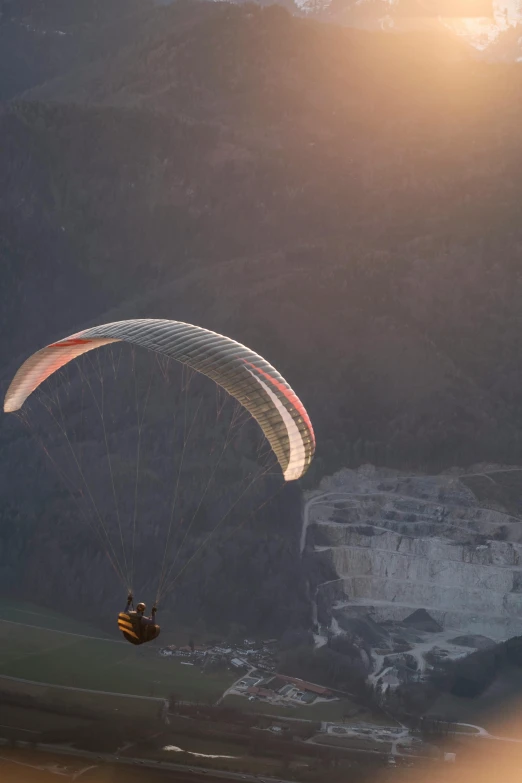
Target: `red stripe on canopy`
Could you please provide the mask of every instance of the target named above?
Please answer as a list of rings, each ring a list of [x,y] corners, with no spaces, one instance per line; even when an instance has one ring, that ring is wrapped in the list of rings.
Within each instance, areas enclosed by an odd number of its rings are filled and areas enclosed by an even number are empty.
[[[58,343],[51,344],[47,347],[53,348],[57,348],[68,347],[85,344],[93,341],[87,338],[71,338],[66,340],[57,342]]]
[[[270,381],[272,385],[276,387],[294,407],[302,417],[310,432],[314,444],[315,446],[315,437],[311,421],[302,403],[298,397],[282,383],[263,370],[245,359],[243,359],[244,363],[248,365],[257,371]]]

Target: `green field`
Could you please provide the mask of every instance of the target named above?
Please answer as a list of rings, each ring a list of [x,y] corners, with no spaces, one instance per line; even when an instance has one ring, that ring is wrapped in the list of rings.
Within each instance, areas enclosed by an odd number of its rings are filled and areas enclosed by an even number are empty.
[[[101,638],[114,638],[97,628],[76,619],[70,618],[47,608],[43,608],[33,604],[11,601],[7,603],[3,603],[0,607],[0,620],[8,621],[53,630],[63,631]]]
[[[31,709],[3,704],[0,704],[0,725],[4,731],[9,727],[16,727],[22,739],[29,740],[35,735],[39,735],[43,729],[47,731],[51,730],[70,729],[88,725],[91,720],[69,715],[62,715],[31,708]],[[2,681],[0,679],[0,688]]]
[[[348,699],[341,699],[328,702],[324,701],[306,706],[291,708],[282,707],[260,701],[251,702],[245,697],[234,695],[228,695],[224,701],[229,706],[233,706],[241,710],[263,714],[276,715],[290,719],[306,719],[312,721],[342,722],[343,715],[351,713],[357,708],[357,704]],[[358,723],[365,722],[386,725],[390,725],[390,719],[384,715],[366,712],[358,713],[345,723]]]
[[[3,608],[0,617],[0,675],[71,687],[155,697],[165,697],[172,693],[185,700],[206,702],[217,699],[235,679],[234,674],[226,672],[208,675],[202,674],[197,666],[186,666],[175,660],[158,656],[158,647],[152,649],[135,647],[116,639],[112,639],[92,628],[82,626],[76,621],[39,608],[13,604]],[[87,637],[92,634],[95,638],[76,636],[80,630]]]

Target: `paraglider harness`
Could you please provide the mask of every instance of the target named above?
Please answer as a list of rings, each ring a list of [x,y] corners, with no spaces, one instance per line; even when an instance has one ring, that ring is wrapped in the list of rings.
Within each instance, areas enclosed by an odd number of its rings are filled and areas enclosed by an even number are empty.
[[[139,645],[153,640],[160,634],[160,627],[156,624],[155,619],[157,609],[156,605],[152,607],[150,621],[143,623],[143,615],[134,610],[133,595],[129,593],[127,600],[127,605],[124,612],[120,612],[118,616],[118,627],[127,641],[135,645]]]

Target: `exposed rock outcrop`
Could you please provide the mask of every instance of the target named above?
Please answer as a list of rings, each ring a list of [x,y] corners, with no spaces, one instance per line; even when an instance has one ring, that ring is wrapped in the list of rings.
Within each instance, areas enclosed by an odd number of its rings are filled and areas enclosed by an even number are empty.
[[[429,654],[437,650],[436,659],[461,657],[470,651],[522,633],[522,523],[518,518],[497,508],[484,508],[455,471],[437,476],[406,476],[393,471],[364,466],[357,471],[345,470],[323,481],[319,490],[309,496],[305,507],[306,545],[307,556],[328,566],[337,576],[315,587],[318,622],[330,632],[354,634],[358,623],[371,621],[387,632],[385,638],[364,639],[372,645],[376,672],[392,662],[389,657],[410,650],[421,676],[430,662]],[[501,468],[482,466],[480,471],[501,472]]]

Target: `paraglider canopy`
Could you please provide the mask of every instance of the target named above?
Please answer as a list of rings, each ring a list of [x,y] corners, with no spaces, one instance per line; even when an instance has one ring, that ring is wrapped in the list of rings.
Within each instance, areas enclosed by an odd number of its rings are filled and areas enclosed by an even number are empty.
[[[125,342],[143,347],[176,360],[212,379],[240,403],[259,423],[277,458],[286,481],[298,480],[307,470],[315,452],[315,438],[311,422],[305,408],[286,380],[263,358],[245,346],[225,336],[184,322],[154,319],[136,319],[111,323],[87,329],[55,342],[40,350],[27,359],[17,372],[6,394],[4,405],[4,412],[13,412],[20,409],[29,395],[48,377],[72,360],[89,351],[116,342]]]

